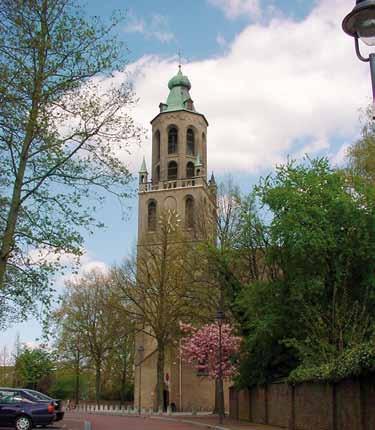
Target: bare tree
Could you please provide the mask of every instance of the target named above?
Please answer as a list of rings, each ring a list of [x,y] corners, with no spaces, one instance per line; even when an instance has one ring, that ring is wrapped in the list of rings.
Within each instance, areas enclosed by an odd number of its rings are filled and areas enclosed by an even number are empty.
[[[81,341],[88,361],[92,365],[95,371],[95,384],[96,400],[99,401],[101,397],[102,381],[102,374],[105,363],[116,345],[115,341],[124,322],[122,315],[114,311],[118,306],[116,302],[117,298],[113,293],[112,286],[112,280],[108,275],[97,270],[93,270],[76,280],[69,281],[60,307],[57,314],[66,333],[70,333]],[[128,327],[128,333],[132,333],[132,327]]]
[[[122,295],[124,301],[130,304],[128,311],[138,322],[138,327],[146,334],[154,338],[157,346],[157,375],[156,399],[158,408],[163,408],[164,369],[165,363],[165,355],[168,348],[173,346],[173,342],[179,335],[179,321],[190,321],[196,319],[196,308],[199,303],[196,281],[191,271],[192,262],[197,256],[196,250],[197,242],[192,239],[191,235],[185,234],[181,227],[179,217],[175,211],[165,211],[160,218],[158,227],[151,244],[149,241],[139,244],[137,256],[132,259],[125,261],[122,265],[113,268],[113,279]]]

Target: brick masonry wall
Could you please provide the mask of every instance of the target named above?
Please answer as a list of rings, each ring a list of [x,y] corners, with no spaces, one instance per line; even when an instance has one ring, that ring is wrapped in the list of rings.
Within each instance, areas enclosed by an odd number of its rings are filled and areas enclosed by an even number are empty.
[[[359,381],[347,380],[336,385],[336,409],[337,413],[336,417],[337,423],[337,428],[341,430],[361,430],[361,409],[360,386]]]
[[[238,393],[238,418],[241,420],[249,420],[250,418],[250,391],[248,390],[243,390]]]
[[[289,418],[291,407],[291,390],[287,384],[273,384],[268,386],[268,424],[276,426],[287,427],[289,423]]]
[[[332,396],[332,387],[328,384],[300,384],[295,387],[294,402],[295,426],[295,430],[319,430],[328,430],[333,429]]]
[[[293,386],[286,384],[272,384],[238,392],[231,386],[230,392],[230,416],[235,419],[245,420],[260,424],[268,424],[291,430],[375,430],[375,374],[364,377],[345,380],[335,384],[321,383],[306,383]]]
[[[257,423],[267,423],[266,408],[266,391],[265,387],[257,387],[252,389],[250,395],[251,403],[250,401],[251,416],[253,421]]]

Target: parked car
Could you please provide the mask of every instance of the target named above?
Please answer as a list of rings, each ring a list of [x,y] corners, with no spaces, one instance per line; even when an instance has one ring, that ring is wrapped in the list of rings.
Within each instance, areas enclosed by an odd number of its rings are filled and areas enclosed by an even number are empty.
[[[39,392],[35,390],[27,389],[20,389],[19,391],[28,398],[32,400],[32,399],[36,399],[36,400],[49,403],[53,403],[53,404],[55,408],[56,417],[56,421],[62,420],[64,416],[64,413],[61,400],[52,398],[49,396],[43,393]]]
[[[14,389],[0,388],[0,426],[12,426],[19,430],[30,430],[35,426],[40,425],[44,427],[52,423],[56,419],[55,408],[53,402],[45,402],[27,398],[20,390]]]

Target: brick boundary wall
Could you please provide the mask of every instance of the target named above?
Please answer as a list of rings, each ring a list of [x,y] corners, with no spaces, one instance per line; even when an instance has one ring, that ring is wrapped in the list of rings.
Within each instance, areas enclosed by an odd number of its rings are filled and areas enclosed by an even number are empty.
[[[234,387],[230,387],[230,417],[234,419],[248,421],[259,424],[267,424],[290,430],[375,430],[375,374],[364,377],[348,379],[335,383],[305,383],[294,385],[283,383],[276,383],[240,391],[236,391]]]

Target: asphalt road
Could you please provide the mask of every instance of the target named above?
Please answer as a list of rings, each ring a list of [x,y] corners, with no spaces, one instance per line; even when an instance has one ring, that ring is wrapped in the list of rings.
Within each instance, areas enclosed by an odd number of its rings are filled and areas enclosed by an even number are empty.
[[[51,430],[84,430],[84,417],[78,416],[67,416],[66,418],[61,421],[57,422],[50,426],[46,427],[46,429]],[[12,430],[15,428],[11,427],[0,427],[0,430]],[[112,430],[109,428],[105,429],[108,430]],[[38,427],[39,430],[42,427]]]
[[[186,423],[168,421],[163,419],[144,417],[130,416],[132,417],[100,415],[72,413],[66,413],[63,420],[55,423],[52,425],[45,428],[48,430],[88,430],[85,426],[85,420],[91,423],[91,430],[199,430],[200,427]],[[5,428],[0,426],[0,430],[10,430],[13,429],[9,427]]]
[[[63,421],[57,423],[53,426],[46,428],[53,430],[85,430],[85,421],[89,421],[91,424],[91,430],[199,430],[198,426],[189,424],[163,420],[155,418],[131,416],[132,417],[100,415],[92,415],[94,414],[82,415],[77,413],[71,414],[67,413]]]

